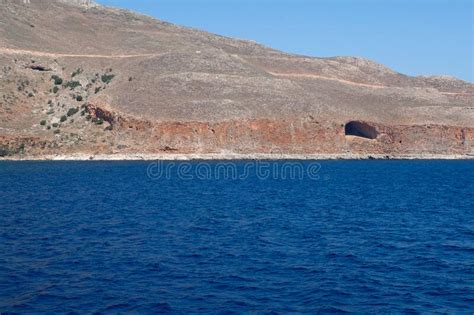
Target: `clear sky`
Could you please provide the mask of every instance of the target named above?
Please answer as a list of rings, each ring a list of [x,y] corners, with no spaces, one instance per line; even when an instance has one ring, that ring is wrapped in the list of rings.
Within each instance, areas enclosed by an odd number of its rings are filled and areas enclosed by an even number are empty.
[[[473,82],[474,78],[473,49],[474,51],[473,0],[97,0],[100,4],[131,9],[169,22],[192,27],[227,36],[253,40],[268,46],[289,52],[313,56],[358,56],[368,58],[386,65],[399,72],[411,75],[450,75]]]

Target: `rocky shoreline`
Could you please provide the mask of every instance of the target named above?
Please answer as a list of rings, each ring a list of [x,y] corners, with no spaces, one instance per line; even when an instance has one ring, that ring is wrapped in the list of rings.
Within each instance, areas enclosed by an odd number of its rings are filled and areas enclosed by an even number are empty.
[[[34,156],[22,156],[6,157],[0,158],[0,161],[147,161],[160,160],[164,161],[221,160],[229,161],[236,160],[331,160],[474,160],[474,154],[464,155],[417,154],[407,155],[384,155],[362,154],[248,154],[226,153],[202,154],[140,154],[100,154],[96,155],[86,154],[56,155]]]

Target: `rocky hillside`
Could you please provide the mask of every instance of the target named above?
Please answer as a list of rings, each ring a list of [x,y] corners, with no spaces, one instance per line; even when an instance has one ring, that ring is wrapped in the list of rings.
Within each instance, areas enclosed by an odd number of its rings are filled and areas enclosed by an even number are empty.
[[[127,11],[102,7],[88,0],[0,0],[0,156],[29,157],[57,154],[178,153],[222,153],[353,154],[385,154],[389,156],[432,154],[458,154],[468,156],[474,153],[474,85],[451,77],[409,77],[368,60],[352,57],[316,58],[288,54],[265,47],[254,42],[232,39],[174,25]]]

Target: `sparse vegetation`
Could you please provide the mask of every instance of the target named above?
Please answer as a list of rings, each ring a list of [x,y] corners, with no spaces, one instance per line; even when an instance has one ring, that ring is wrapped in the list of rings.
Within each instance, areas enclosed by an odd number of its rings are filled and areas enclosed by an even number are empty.
[[[70,108],[67,113],[67,116],[71,117],[72,116],[76,114],[78,111],[79,113],[79,109],[77,108]]]
[[[4,157],[9,155],[10,153],[8,149],[9,148],[4,147],[0,147],[0,157]]]
[[[45,126],[46,124],[46,120],[41,120],[40,124],[41,126]]]
[[[60,125],[58,123],[54,123],[52,124],[53,128],[56,128]]]
[[[83,71],[83,69],[79,68],[77,69],[73,72],[71,76],[72,78],[76,76],[77,75],[81,74]]]
[[[111,125],[107,126],[104,130],[107,131],[112,131],[113,130],[113,126]]]
[[[102,88],[100,87],[96,87],[95,90],[95,94],[99,93]]]
[[[64,115],[60,118],[60,122],[65,122],[67,120],[67,116],[65,115]]]
[[[60,132],[59,128],[58,130],[57,128],[56,131],[55,129],[53,133],[55,134],[59,134]]]
[[[63,79],[57,75],[54,75],[50,78],[54,80],[54,84],[57,85],[62,85],[63,83]]]
[[[107,84],[110,83],[115,76],[116,75],[110,74],[103,74],[101,77],[102,82]]]
[[[17,89],[19,92],[24,90],[28,85],[29,87],[29,81],[27,80],[20,80],[18,84]]]
[[[102,125],[104,121],[100,118],[98,118],[94,117],[93,119],[92,117],[92,122],[96,124],[97,125]]]
[[[17,150],[16,153],[24,154],[25,146],[26,145],[22,143]]]
[[[0,147],[0,157],[4,157],[13,155],[18,154],[24,154],[25,145],[24,144],[20,144],[17,148],[13,147],[14,148],[5,145],[1,146]]]
[[[74,90],[76,87],[81,86],[82,86],[80,82],[78,81],[68,81],[65,85],[66,88],[71,88],[69,89]]]
[[[53,89],[53,93],[55,93],[56,94],[59,90],[58,86],[55,86]]]
[[[132,77],[129,77],[128,81],[130,82],[134,79]]]

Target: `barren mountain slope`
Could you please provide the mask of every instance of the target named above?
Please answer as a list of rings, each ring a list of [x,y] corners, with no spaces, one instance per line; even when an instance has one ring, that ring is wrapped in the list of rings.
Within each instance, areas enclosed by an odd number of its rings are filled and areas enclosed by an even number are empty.
[[[0,155],[35,155],[81,153],[211,153],[218,152],[257,153],[353,153],[399,155],[404,154],[469,154],[473,153],[474,125],[474,85],[450,77],[409,77],[367,60],[353,57],[313,58],[287,54],[248,41],[236,40],[177,26],[127,11],[91,5],[79,5],[84,1],[32,0],[26,5],[23,0],[0,0]]]

